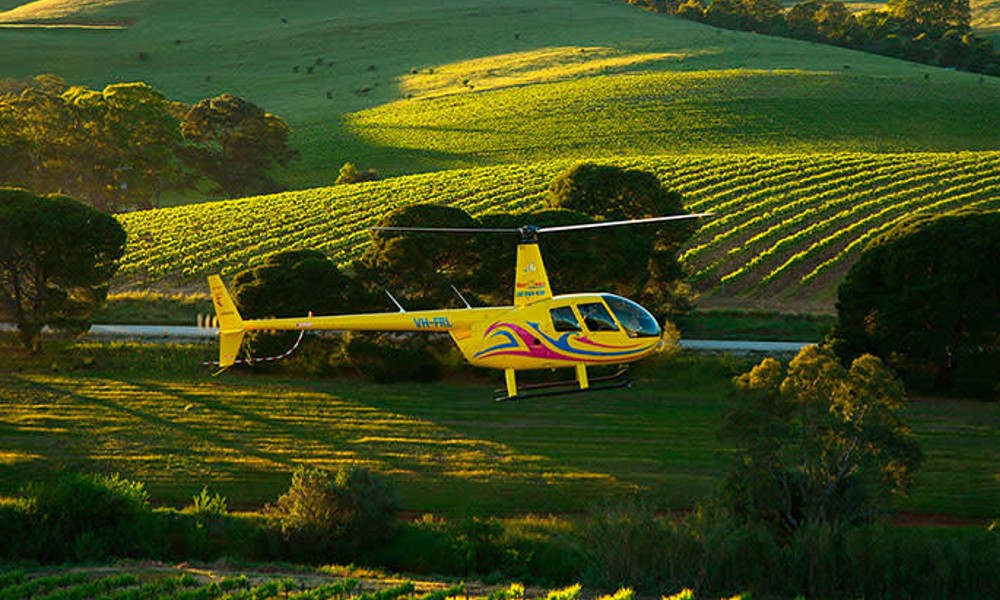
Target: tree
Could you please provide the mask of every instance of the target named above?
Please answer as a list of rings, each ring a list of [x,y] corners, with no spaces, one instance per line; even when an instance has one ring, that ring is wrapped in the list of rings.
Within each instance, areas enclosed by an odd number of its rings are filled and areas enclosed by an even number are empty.
[[[362,310],[366,304],[360,287],[323,254],[317,251],[304,249],[276,253],[267,257],[262,264],[240,272],[234,277],[233,290],[234,299],[242,315],[253,318],[268,317],[300,317],[312,312],[319,315],[345,314]],[[278,354],[291,346],[296,338],[292,333],[269,334],[254,331],[247,338],[244,346],[251,356],[261,357]],[[327,349],[321,344],[307,344],[298,354],[307,364],[318,364],[324,367],[328,362]]]
[[[125,247],[126,234],[117,220],[70,198],[58,196],[40,197],[21,189],[0,188],[0,314],[15,323],[21,343],[32,352],[40,351],[40,333],[45,325],[76,332],[86,331],[94,310],[105,300],[108,281],[115,272]]]
[[[681,248],[697,229],[697,224],[691,220],[660,225],[653,233],[641,228],[628,228],[601,234],[594,239],[603,239],[617,247],[603,249],[601,265],[617,275],[607,283],[618,282],[618,292],[639,298],[655,311],[664,314],[687,310],[692,300],[690,290],[682,281],[685,271],[678,257]],[[550,185],[548,203],[551,207],[576,211],[603,220],[637,219],[646,217],[685,214],[681,194],[663,187],[658,178],[653,173],[590,163],[580,163],[558,175]]]
[[[158,203],[160,195],[166,190],[191,185],[195,178],[178,157],[183,141],[178,113],[186,112],[184,105],[169,101],[160,93],[144,83],[112,84],[99,91],[80,86],[69,87],[60,79],[50,76],[40,76],[30,80],[4,83],[0,88],[0,157],[6,155],[0,170],[0,180],[30,188],[38,192],[69,194],[108,212],[131,208],[148,208]]]
[[[375,231],[372,235],[372,243],[354,265],[359,279],[366,282],[374,294],[388,289],[404,298],[409,308],[439,308],[455,302],[455,296],[450,286],[465,287],[477,266],[472,236],[431,233],[404,233],[389,231]],[[400,208],[390,213],[379,222],[380,227],[477,227],[476,221],[461,209],[442,205],[420,204]]]
[[[723,497],[738,518],[767,525],[778,530],[792,531],[807,523],[838,521],[857,522],[871,519],[887,509],[892,495],[908,493],[923,455],[900,414],[905,404],[905,389],[890,370],[875,356],[862,355],[845,368],[829,348],[808,345],[786,366],[770,357],[736,380],[743,400],[726,418],[722,434],[735,444],[735,468],[724,484]]]
[[[277,116],[266,112],[255,104],[230,94],[224,94],[211,99],[202,100],[192,107],[184,119],[181,128],[184,137],[195,145],[185,151],[186,159],[208,178],[216,182],[230,197],[278,191],[282,188],[269,173],[274,165],[286,166],[298,153],[288,147],[289,127]]]
[[[872,241],[848,273],[838,291],[838,319],[833,334],[838,354],[847,360],[867,352],[880,356],[899,371],[911,387],[990,397],[1000,394],[1000,273],[992,257],[1000,256],[1000,211],[986,212],[966,211],[941,215],[922,215],[910,218]]]
[[[971,18],[970,0],[889,0],[887,7],[889,14],[918,26],[921,30],[930,32],[934,37],[938,37],[945,31],[953,28],[966,32],[970,30]]]
[[[371,181],[377,181],[380,177],[375,169],[369,169],[363,172],[358,169],[353,163],[347,162],[340,168],[337,179],[335,180],[334,185],[340,185]]]
[[[293,557],[300,560],[330,559],[355,560],[359,551],[375,549],[389,540],[395,533],[398,505],[393,480],[361,467],[340,467],[334,473],[313,467],[298,467],[293,474],[290,488],[272,505],[266,506],[264,512],[280,529]]]
[[[72,87],[62,97],[75,115],[77,125],[74,129],[83,135],[72,145],[81,184],[80,193],[86,195],[96,207],[107,212],[116,212],[127,207],[149,208],[159,204],[159,198],[166,189],[179,188],[190,181],[190,177],[178,155],[184,142],[180,132],[180,122],[173,112],[178,109],[158,91],[143,83],[111,84],[99,92],[82,87]]]
[[[842,2],[827,0],[814,0],[797,4],[790,9],[785,17],[789,34],[793,37],[836,44],[846,46],[854,46],[858,43],[862,30],[853,14]]]

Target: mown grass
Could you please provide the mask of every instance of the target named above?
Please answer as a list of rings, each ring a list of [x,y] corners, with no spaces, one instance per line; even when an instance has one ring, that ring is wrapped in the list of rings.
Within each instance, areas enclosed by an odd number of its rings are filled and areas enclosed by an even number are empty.
[[[299,463],[327,467],[348,463],[361,464],[396,477],[405,509],[451,515],[570,512],[584,510],[616,497],[643,495],[664,508],[687,509],[710,498],[727,470],[726,452],[715,433],[730,402],[730,378],[749,364],[724,358],[685,357],[671,363],[641,363],[634,389],[516,403],[493,403],[490,380],[461,378],[437,384],[374,385],[350,378],[299,381],[232,373],[213,378],[196,364],[214,350],[210,345],[169,347],[138,344],[90,345],[74,352],[95,358],[87,370],[53,373],[42,365],[0,374],[0,494],[13,494],[25,481],[54,478],[62,471],[118,472],[146,482],[156,503],[183,507],[206,484],[229,498],[231,508],[256,508],[277,498],[288,486],[291,472]],[[1000,500],[998,485],[1000,406],[947,400],[918,400],[907,413],[927,456],[913,497],[898,504],[903,510],[993,519]]]

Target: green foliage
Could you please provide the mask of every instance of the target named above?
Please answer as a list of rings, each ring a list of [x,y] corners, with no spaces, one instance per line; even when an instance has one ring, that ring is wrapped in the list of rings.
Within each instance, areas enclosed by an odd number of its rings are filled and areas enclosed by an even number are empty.
[[[189,511],[200,518],[207,519],[217,518],[227,514],[228,507],[228,503],[226,498],[220,494],[210,494],[207,485],[202,488],[199,494],[192,497],[192,503],[189,508]]]
[[[446,357],[455,349],[450,339],[442,337],[430,340],[427,334],[373,333],[351,332],[344,335],[342,350],[343,362],[369,380],[380,383],[407,381],[428,382],[440,380],[444,376]]]
[[[66,193],[85,200],[102,211],[115,212],[129,208],[148,208],[159,204],[162,193],[193,184],[192,175],[181,162],[178,154],[183,143],[179,126],[180,105],[169,101],[158,91],[143,83],[114,83],[99,91],[80,86],[70,87],[63,80],[43,74],[0,93],[0,127],[8,141],[0,149],[8,154],[4,167],[0,167],[0,181],[25,185],[38,192]]]
[[[353,163],[347,162],[340,168],[337,179],[335,180],[334,185],[342,185],[370,181],[375,181],[379,179],[378,172],[374,169],[369,169],[363,172],[358,169]]]
[[[24,190],[0,187],[0,317],[15,322],[21,343],[32,352],[39,352],[41,330],[46,324],[78,334],[88,329],[92,313],[104,301],[109,280],[118,268],[118,261],[125,249],[126,233],[115,219],[67,197],[40,197]]]
[[[24,512],[35,525],[32,532],[25,532],[23,553],[44,562],[97,559],[112,556],[137,555],[144,551],[145,531],[150,519],[148,493],[142,483],[122,478],[118,475],[107,476],[101,475],[85,476],[70,473],[53,483],[36,483],[27,485],[22,492],[25,501]]]
[[[869,520],[888,509],[892,495],[908,493],[923,455],[900,414],[906,402],[903,386],[879,359],[870,355],[860,356],[846,370],[829,349],[807,345],[786,367],[770,357],[736,380],[745,398],[727,417],[722,434],[736,445],[734,469],[724,485],[723,501],[740,521],[765,525],[775,530],[795,531],[807,523],[840,522],[856,523]]]
[[[293,473],[290,488],[272,505],[268,505],[265,510],[282,536],[287,554],[298,560],[312,561],[332,559],[351,560],[356,558],[360,552],[370,551],[391,539],[396,529],[397,502],[393,483],[385,477],[362,467],[341,467],[335,473],[311,467],[300,467]]]
[[[838,320],[833,334],[838,353],[846,360],[865,352],[874,353],[898,370],[912,388],[994,399],[1000,398],[1000,273],[987,257],[1000,255],[1000,212],[961,212],[950,214],[911,217],[872,241],[839,287]]]
[[[280,117],[265,111],[253,103],[230,94],[223,94],[214,98],[203,100],[194,105],[184,118],[181,129],[185,139],[195,144],[184,149],[185,159],[214,181],[231,197],[276,192],[283,187],[268,173],[274,165],[286,166],[298,154],[287,146],[290,129]]]
[[[358,276],[374,294],[388,289],[405,301],[408,308],[419,309],[440,308],[454,301],[454,294],[450,286],[465,287],[477,266],[471,236],[389,231],[373,231],[371,243],[354,265]],[[393,210],[379,220],[378,227],[446,227],[467,228],[476,226],[475,221],[461,208],[431,204],[414,204]]]
[[[269,255],[262,263],[240,272],[235,276],[232,291],[236,303],[244,318],[287,317],[303,317],[310,313],[328,315],[356,312],[365,307],[365,297],[359,285],[338,270],[337,266],[321,253],[313,250],[288,250]],[[255,367],[303,370],[308,373],[325,372],[336,344],[310,338],[288,362],[262,364]],[[246,339],[244,350],[251,357],[279,356],[296,342],[296,333],[272,333],[252,332]]]
[[[660,314],[686,311],[690,308],[691,292],[682,282],[684,271],[677,255],[698,228],[694,221],[660,224],[653,231],[634,228],[613,231],[605,230],[583,243],[599,255],[595,260],[583,260],[574,264],[578,269],[589,270],[598,264],[606,285],[617,285],[619,293],[638,298]],[[573,210],[604,220],[620,220],[673,215],[686,213],[680,193],[666,188],[653,172],[591,163],[580,163],[556,176],[549,188],[548,204],[552,207]]]
[[[888,13],[893,16],[909,22],[927,31],[938,33],[955,27],[965,32],[970,29],[971,13],[969,0],[889,0],[887,4]]]

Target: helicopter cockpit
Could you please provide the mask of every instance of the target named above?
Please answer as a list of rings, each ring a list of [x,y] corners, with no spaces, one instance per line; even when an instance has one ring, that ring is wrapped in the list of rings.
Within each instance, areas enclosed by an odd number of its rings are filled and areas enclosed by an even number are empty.
[[[575,306],[588,332],[604,332],[624,330],[628,336],[633,338],[660,337],[661,330],[654,317],[640,305],[628,299],[612,294],[602,294],[600,297],[604,302],[594,300],[576,303]],[[549,309],[555,331],[560,332],[577,332],[583,330],[571,306],[566,305]]]
[[[660,337],[661,329],[656,320],[646,309],[631,300],[612,294],[602,294],[603,298],[621,325],[630,337]]]

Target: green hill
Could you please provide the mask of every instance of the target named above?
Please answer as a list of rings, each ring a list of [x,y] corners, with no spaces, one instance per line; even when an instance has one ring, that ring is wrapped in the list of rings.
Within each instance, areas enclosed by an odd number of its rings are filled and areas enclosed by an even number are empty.
[[[683,192],[688,210],[716,212],[700,229],[685,254],[705,306],[744,307],[830,311],[839,280],[870,237],[913,212],[946,210],[971,206],[1000,210],[1000,152],[963,153],[730,155],[689,155],[619,158],[609,162],[654,171],[667,186]],[[550,180],[573,161],[561,160],[415,175],[381,181],[121,215],[130,242],[115,287],[204,288],[203,276],[217,271],[229,276],[275,251],[297,248],[316,248],[343,263],[362,252],[369,239],[365,229],[394,207],[419,202],[451,203],[477,215],[493,211],[524,211],[542,207]],[[542,243],[573,244],[572,237]]]
[[[817,79],[813,97],[823,99],[823,82],[834,82],[839,89],[863,102],[875,78],[895,78],[918,83],[927,75],[932,82],[966,91],[978,83],[972,76],[822,45],[723,30],[645,12],[615,0],[467,0],[431,1],[391,0],[367,5],[341,1],[274,4],[260,0],[163,0],[99,1],[43,0],[0,14],[0,23],[119,24],[123,29],[0,29],[0,77],[22,77],[51,71],[72,82],[98,87],[117,81],[145,80],[172,98],[191,102],[227,91],[245,97],[286,119],[293,127],[292,142],[304,156],[281,176],[295,187],[328,184],[348,159],[392,175],[455,166],[454,156],[402,153],[393,139],[384,140],[385,128],[397,125],[385,114],[401,107],[398,103],[371,114],[364,111],[406,98],[438,98],[429,110],[445,112],[449,102],[467,103],[470,90],[505,89],[504,101],[517,103],[516,93],[547,83],[591,80],[605,74],[751,69],[740,86],[769,86],[765,72],[772,69],[830,73]],[[725,134],[728,119],[739,119],[744,110],[767,112],[769,99],[749,95],[730,107],[719,106],[709,112]],[[559,86],[535,90],[530,103],[547,102],[584,122],[592,116],[539,94],[562,92]],[[773,124],[776,136],[812,119],[809,114],[791,114]],[[459,164],[484,164],[507,159],[490,150],[481,156],[474,152]],[[489,110],[495,95],[476,95],[470,110]],[[694,136],[684,143],[692,151],[715,151],[717,144],[700,145]],[[642,137],[647,129],[626,132],[626,141]],[[461,134],[444,122],[444,136]],[[375,132],[358,131],[371,122]],[[506,155],[525,155],[519,147]],[[650,152],[645,146],[629,152]],[[724,92],[726,82],[713,87]],[[537,147],[537,139],[523,142]]]
[[[356,139],[365,141],[370,152],[384,157],[395,154],[397,162],[429,168],[443,163],[456,167],[482,164],[541,160],[551,157],[579,157],[719,152],[768,153],[854,151],[894,152],[1000,149],[1000,80],[976,77],[893,77],[861,75],[843,69],[839,72],[748,70],[643,73],[611,75],[435,97],[441,90],[429,84],[422,91],[420,74],[404,79],[404,84],[433,97],[398,101],[347,116],[347,122]],[[483,79],[467,79],[468,85],[488,87],[510,75],[491,77],[487,69],[479,69]],[[361,156],[365,150],[359,146],[354,153]]]

